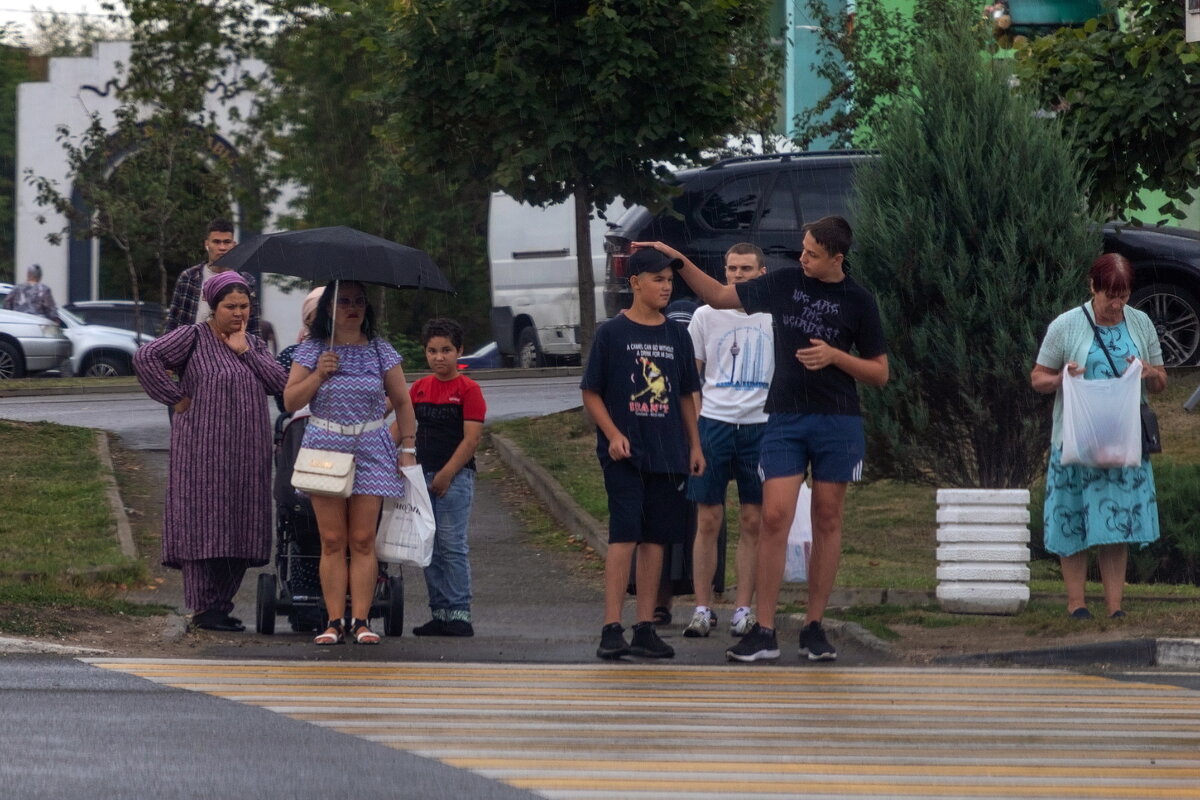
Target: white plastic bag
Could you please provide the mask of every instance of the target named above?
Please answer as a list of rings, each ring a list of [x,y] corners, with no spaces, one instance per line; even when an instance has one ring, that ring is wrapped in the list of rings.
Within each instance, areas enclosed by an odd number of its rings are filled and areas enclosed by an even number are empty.
[[[1118,379],[1085,380],[1082,375],[1073,378],[1063,369],[1063,410],[1062,429],[1063,445],[1061,464],[1075,463],[1095,468],[1113,468],[1137,466],[1142,460],[1141,420],[1139,411],[1142,370],[1141,361],[1135,360]]]
[[[784,575],[784,582],[806,582],[812,542],[811,515],[811,491],[806,484],[802,484],[799,492],[795,514],[788,536]]]
[[[390,498],[386,500],[375,542],[377,558],[381,561],[424,568],[431,564],[436,526],[432,506],[421,465],[400,466],[400,474],[405,480],[405,496],[401,498]]]

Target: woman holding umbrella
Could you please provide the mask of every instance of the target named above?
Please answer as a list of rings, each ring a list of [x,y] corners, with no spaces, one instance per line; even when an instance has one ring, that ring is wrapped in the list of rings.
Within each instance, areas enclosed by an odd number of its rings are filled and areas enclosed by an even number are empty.
[[[399,464],[415,464],[415,417],[399,355],[387,341],[375,335],[374,314],[361,283],[343,280],[325,287],[310,329],[311,336],[296,349],[284,396],[285,409],[292,412],[308,404],[312,412],[302,446],[355,454],[354,486],[350,498],[311,496],[322,542],[320,577],[328,619],[327,628],[313,640],[316,645],[332,645],[344,641],[345,604],[348,587],[351,603],[350,635],[358,644],[378,644],[379,636],[371,630],[367,622],[378,573],[374,542],[382,498],[404,496],[404,486],[398,472],[397,450],[385,423],[389,399],[395,411],[400,433]],[[347,546],[350,552],[349,567],[346,558]]]

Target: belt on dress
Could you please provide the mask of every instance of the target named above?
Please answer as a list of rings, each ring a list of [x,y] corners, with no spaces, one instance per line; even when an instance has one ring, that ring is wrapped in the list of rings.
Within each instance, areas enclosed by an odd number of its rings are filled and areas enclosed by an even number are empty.
[[[342,424],[330,421],[311,415],[308,419],[309,424],[327,431],[349,436],[354,436],[380,429],[387,424],[386,418],[374,420],[365,423],[347,424]]]

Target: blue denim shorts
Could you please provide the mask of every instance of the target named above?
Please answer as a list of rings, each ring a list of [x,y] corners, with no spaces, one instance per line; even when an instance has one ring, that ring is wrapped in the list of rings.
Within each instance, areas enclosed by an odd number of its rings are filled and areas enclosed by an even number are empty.
[[[684,542],[690,505],[684,491],[686,476],[663,473],[642,472],[627,459],[616,461],[605,460],[602,467],[609,511],[609,543],[631,542],[669,545]]]
[[[758,474],[760,446],[766,423],[738,424],[709,419],[702,416],[699,420],[699,436],[706,464],[704,475],[689,477],[687,497],[694,502],[711,505],[724,504],[728,484],[731,479],[736,479],[740,504],[762,505],[762,481]]]
[[[846,415],[779,413],[770,415],[761,445],[760,456],[760,474],[764,480],[806,474],[810,465],[813,480],[834,483],[847,483],[861,480],[865,450],[865,436],[862,417]]]

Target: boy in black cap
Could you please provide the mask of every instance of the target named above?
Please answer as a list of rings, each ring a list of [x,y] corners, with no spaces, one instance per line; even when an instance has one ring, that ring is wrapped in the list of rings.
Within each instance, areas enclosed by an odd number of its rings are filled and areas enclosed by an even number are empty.
[[[623,314],[613,318],[597,330],[581,385],[584,406],[597,425],[597,454],[603,471],[610,516],[605,572],[605,622],[596,656],[612,660],[628,654],[654,658],[672,658],[675,651],[658,637],[652,622],[665,544],[684,540],[689,506],[684,490],[688,473],[699,475],[704,469],[693,396],[700,388],[692,344],[684,327],[668,321],[662,311],[670,301],[673,279],[672,260],[654,250],[641,250],[629,259],[632,306]],[[637,553],[637,618],[631,643],[626,642],[620,620],[632,558]]]

